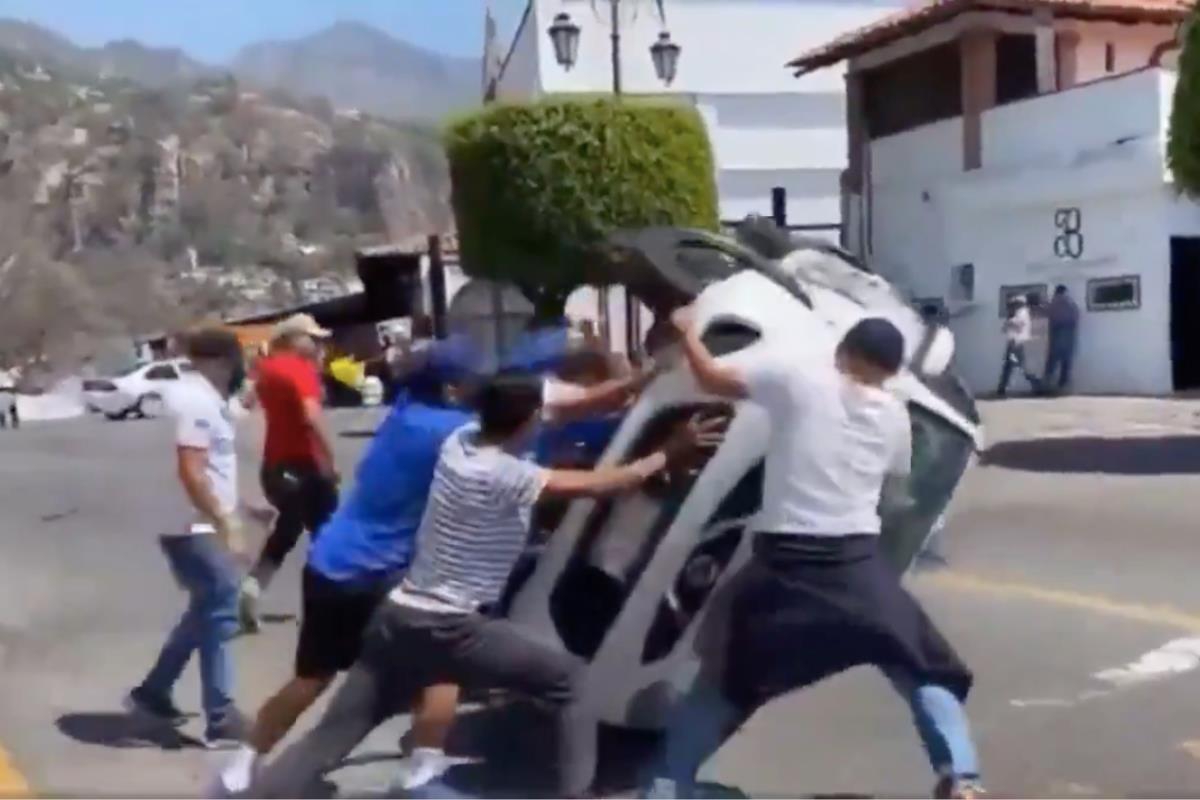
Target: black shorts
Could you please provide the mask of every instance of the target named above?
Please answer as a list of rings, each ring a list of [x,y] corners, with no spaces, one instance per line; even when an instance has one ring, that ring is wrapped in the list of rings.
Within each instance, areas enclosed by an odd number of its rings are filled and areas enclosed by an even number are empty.
[[[302,580],[302,618],[295,660],[295,675],[304,678],[327,678],[349,669],[357,659],[360,651],[364,632],[378,604],[386,592],[353,589],[330,579],[306,566]]]

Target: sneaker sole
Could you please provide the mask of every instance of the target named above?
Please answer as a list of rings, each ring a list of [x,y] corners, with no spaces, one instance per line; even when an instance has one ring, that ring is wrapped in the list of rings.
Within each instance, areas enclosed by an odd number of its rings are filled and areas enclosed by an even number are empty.
[[[261,630],[261,622],[257,613],[257,600],[243,593],[239,599],[238,616],[239,614],[239,622],[243,632],[250,634],[258,634]]]
[[[243,744],[241,740],[232,738],[226,739],[227,738],[211,739],[205,738],[203,742],[206,749],[215,751],[235,749]]]

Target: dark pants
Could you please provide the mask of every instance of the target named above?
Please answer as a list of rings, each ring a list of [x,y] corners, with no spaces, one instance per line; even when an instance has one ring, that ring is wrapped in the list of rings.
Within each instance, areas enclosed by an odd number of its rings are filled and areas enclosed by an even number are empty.
[[[7,395],[7,398],[11,400],[11,406],[7,411],[0,410],[0,428],[8,427],[9,421],[11,418],[11,426],[15,429],[20,427],[20,421],[17,403],[17,398],[16,393],[5,389],[0,389],[0,396]],[[0,408],[2,408],[4,404],[0,402]]]
[[[250,793],[256,797],[300,797],[321,775],[337,766],[374,728],[392,716],[410,711],[424,687],[449,682],[464,688],[502,688],[518,692],[555,710],[558,717],[560,732],[556,764],[561,795],[580,796],[591,783],[595,769],[597,727],[594,716],[584,715],[575,702],[583,663],[564,651],[539,642],[508,621],[474,614],[444,614],[411,609],[385,600],[375,614],[360,657],[316,726],[264,770]]]
[[[252,574],[263,585],[269,582],[306,529],[314,537],[336,509],[338,502],[338,488],[331,480],[323,476],[314,465],[265,465],[261,474],[261,483],[265,496],[278,513],[272,530],[264,545]]]
[[[1024,343],[1009,342],[1006,347],[999,385],[996,393],[1001,396],[1006,395],[1014,367],[1019,369],[1035,392],[1040,390],[1041,383],[1037,376],[1033,375],[1028,368],[1026,358],[1026,349]]]
[[[972,676],[911,596],[901,587],[899,576],[883,557],[876,535],[833,537],[759,534],[754,541],[754,556],[739,581],[730,612],[724,676],[713,685],[701,682],[676,706],[668,732],[665,755],[657,775],[683,786],[685,797],[699,767],[762,706],[780,696],[859,665],[876,665],[911,705],[916,725],[935,769],[944,774],[975,778],[978,768],[962,704],[972,684]]]
[[[218,723],[233,706],[232,694],[233,666],[227,643],[237,633],[237,573],[232,560],[212,534],[200,534],[185,536],[163,536],[161,542],[174,576],[189,595],[189,605],[164,645],[156,662],[141,685],[142,690],[167,700],[193,653],[198,652],[203,706],[210,725]]]
[[[1058,332],[1051,330],[1049,338],[1047,356],[1043,380],[1047,386],[1053,385],[1057,374],[1057,387],[1064,390],[1070,383],[1076,344],[1076,338],[1074,333],[1070,331]]]

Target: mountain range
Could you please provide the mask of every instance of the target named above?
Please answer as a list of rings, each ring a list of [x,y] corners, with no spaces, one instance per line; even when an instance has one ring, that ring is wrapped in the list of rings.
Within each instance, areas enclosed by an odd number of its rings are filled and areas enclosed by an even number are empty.
[[[195,60],[179,49],[150,47],[132,40],[112,41],[100,47],[83,47],[54,32],[28,22],[0,18],[0,48],[40,62],[65,74],[84,79],[125,79],[150,88],[164,88],[228,74],[236,77],[243,86],[285,91],[301,99],[324,97],[341,110],[354,109],[394,119],[432,121],[479,103],[481,93],[481,61],[433,53],[361,23],[342,22],[297,40],[256,42],[241,49],[227,65],[211,65]]]
[[[247,48],[226,69],[203,64],[180,51],[121,41],[89,49],[29,23],[0,20],[0,360],[33,358],[63,364],[87,353],[98,338],[175,329],[211,315],[228,319],[345,292],[357,248],[386,243],[404,246],[453,230],[449,174],[434,119],[477,98],[470,62],[431,54],[363,26],[343,24],[295,42],[264,43]]]

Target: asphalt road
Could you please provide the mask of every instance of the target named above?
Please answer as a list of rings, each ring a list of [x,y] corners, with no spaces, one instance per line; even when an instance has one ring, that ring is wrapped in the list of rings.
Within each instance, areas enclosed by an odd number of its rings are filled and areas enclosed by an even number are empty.
[[[991,790],[999,796],[1175,796],[1200,794],[1200,590],[1195,507],[1200,503],[1200,440],[1188,436],[1198,405],[1192,402],[1098,400],[994,403],[985,409],[993,446],[987,462],[969,473],[946,530],[950,569],[914,576],[909,583],[978,676],[969,707]],[[216,758],[185,739],[164,740],[128,720],[119,710],[122,696],[142,675],[183,605],[154,540],[167,523],[172,479],[168,430],[158,422],[111,423],[89,419],[0,433],[0,794],[19,786],[17,769],[34,792],[44,795],[197,795]],[[709,765],[706,777],[753,795],[927,795],[932,781],[905,709],[880,676],[861,669],[766,707]],[[263,634],[236,642],[239,701],[251,712],[288,671],[295,642],[299,552],[264,603],[273,620]],[[332,780],[342,794],[375,794],[388,779],[404,722],[384,725]],[[243,437],[245,490],[256,499],[253,424]],[[369,413],[339,414],[335,427],[346,435],[371,430]],[[198,689],[193,666],[176,696],[181,705],[198,711]],[[338,438],[347,466],[366,439],[350,435]],[[198,736],[202,723],[198,717],[183,730]]]

